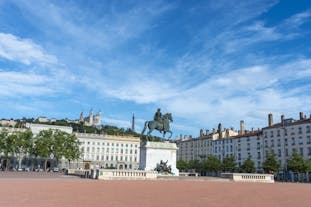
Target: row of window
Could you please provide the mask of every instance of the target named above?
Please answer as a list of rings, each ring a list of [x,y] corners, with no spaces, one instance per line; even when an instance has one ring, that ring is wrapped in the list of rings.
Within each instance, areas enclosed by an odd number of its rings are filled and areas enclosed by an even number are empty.
[[[133,145],[135,144],[130,144],[118,143],[110,142],[112,143],[108,142],[93,142],[87,141],[83,141],[79,143],[85,145],[85,144],[90,145],[96,145],[101,146],[99,145],[106,146],[111,146],[114,147],[112,146],[120,147],[118,146],[125,147],[123,146],[128,147],[133,147],[137,148],[138,146],[137,144]]]
[[[279,157],[282,157],[282,150],[280,149],[278,149],[276,153],[273,149],[272,151]],[[304,148],[300,147],[302,148],[296,149],[300,153],[303,157],[304,155]],[[307,154],[305,155],[310,156],[311,156],[311,147],[308,147],[307,150]],[[261,159],[261,152],[257,152],[257,156],[256,159]],[[289,156],[289,149],[285,149],[285,156]],[[237,155],[237,159],[240,160],[241,160],[241,153],[238,153]],[[232,153],[230,154],[226,154],[226,157],[234,155]],[[269,152],[267,149],[265,152],[266,156]],[[249,153],[247,153],[248,156],[252,156],[251,155],[250,151]],[[221,155],[219,153],[219,159],[221,159]],[[292,149],[292,153],[295,150],[295,149]],[[216,151],[218,150],[216,149],[215,149]]]
[[[128,162],[126,161],[133,162],[137,162],[137,157],[135,157],[129,156],[131,157],[125,156],[116,156],[110,155],[112,156],[105,155],[107,156],[101,155],[103,156],[98,155],[94,156],[96,155],[91,155],[85,154],[84,157],[84,159],[88,160],[105,161],[123,161]]]
[[[105,153],[103,152],[110,153],[119,153],[124,154],[122,153],[129,154],[127,153],[132,154],[137,154],[137,149],[133,150],[134,149],[127,149],[111,148],[101,148],[97,147],[96,150],[97,153],[101,153],[99,152]],[[85,147],[87,148],[81,147],[81,151],[84,152],[84,151],[89,152],[90,152],[90,149],[92,153],[95,153],[95,147],[89,148],[91,147]]]
[[[305,137],[305,144],[311,144],[311,136],[309,135]],[[302,135],[301,137],[300,135],[298,138],[298,143],[299,145],[303,145],[304,144]],[[296,143],[296,139],[297,138],[293,137],[291,139],[291,145],[295,145]],[[275,145],[275,140],[272,139],[270,142],[271,143],[270,147],[274,147]],[[287,146],[288,146],[288,138],[285,138],[284,141],[284,145]],[[280,147],[281,145],[281,139],[278,139],[276,144]],[[268,142],[269,141],[265,139],[264,141],[265,143],[265,147],[269,147]],[[259,142],[257,142],[257,149],[260,149],[261,145],[261,143]],[[247,149],[250,149],[250,143],[247,143]],[[215,152],[217,152],[217,144],[215,147]],[[238,144],[238,149],[240,149],[241,144]],[[230,145],[230,151],[232,151],[232,145]],[[182,150],[184,149],[181,145],[180,150]],[[225,151],[229,151],[228,146],[227,144],[227,150]],[[187,149],[187,148],[185,149],[186,151]],[[220,150],[220,145],[219,148]]]
[[[306,136],[305,140],[306,140],[305,144],[311,144],[311,136]],[[299,145],[303,145],[304,144],[303,139],[303,137],[301,136],[299,137],[298,138],[298,143]],[[295,137],[292,137],[291,139],[291,143],[289,144],[293,145],[291,146],[296,145],[296,141]],[[288,140],[286,137],[284,140],[284,145],[287,146],[288,146]],[[281,145],[281,139],[278,139],[277,142],[277,146],[280,147]],[[273,139],[269,142],[271,142],[271,147],[274,147],[274,141]],[[268,147],[268,140],[265,140],[265,147]]]
[[[311,133],[311,130],[309,125],[307,125],[305,131],[307,133]],[[276,132],[276,136],[279,137],[281,136],[281,131],[279,128]],[[288,136],[288,131],[285,127],[283,130],[284,132],[284,136]],[[295,127],[291,128],[291,132],[290,135],[295,135],[295,128],[293,128]],[[299,127],[298,130],[298,134],[302,134],[303,132],[302,127]],[[274,131],[270,131],[270,137],[274,137]],[[268,133],[267,130],[264,134],[264,137],[266,138],[268,137]]]

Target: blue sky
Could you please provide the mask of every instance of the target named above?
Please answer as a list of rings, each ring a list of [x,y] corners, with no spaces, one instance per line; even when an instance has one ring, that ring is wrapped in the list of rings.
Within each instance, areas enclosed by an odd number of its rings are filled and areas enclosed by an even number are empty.
[[[140,131],[145,120],[150,120],[158,107],[164,112],[172,112],[174,120],[172,127],[174,137],[180,134],[197,136],[200,129],[216,128],[220,121],[224,127],[239,127],[239,120],[245,120],[246,129],[266,126],[268,113],[274,113],[274,120],[278,121],[281,114],[297,118],[299,111],[311,114],[311,1],[239,1],[81,1],[48,1],[0,0],[0,103],[2,107],[0,117],[7,118],[36,117],[41,115],[51,118],[78,118],[81,111],[87,113],[92,107],[95,112],[101,109],[103,116],[103,124],[115,125],[121,127],[130,127],[132,112],[136,117],[136,129]]]

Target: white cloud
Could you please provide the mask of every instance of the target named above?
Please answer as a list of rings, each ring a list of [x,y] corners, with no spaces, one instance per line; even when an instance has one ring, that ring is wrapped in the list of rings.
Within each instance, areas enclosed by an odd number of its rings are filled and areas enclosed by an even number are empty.
[[[111,124],[121,127],[126,128],[131,128],[131,122],[129,121],[122,120],[118,119],[108,118],[109,117],[104,117],[103,120],[104,123],[103,124],[109,123],[108,124],[108,125]]]
[[[192,119],[197,124],[208,127],[216,127],[217,122],[223,122],[227,125],[232,125],[237,126],[240,119],[245,119],[250,123],[257,124],[253,127],[259,127],[258,124],[264,127],[267,113],[272,112],[279,115],[283,113],[291,114],[297,111],[304,110],[311,110],[310,104],[311,100],[310,95],[306,94],[306,88],[298,88],[294,86],[289,89],[284,89],[279,85],[285,80],[292,79],[294,74],[288,70],[290,65],[295,66],[294,72],[304,68],[309,60],[292,62],[273,70],[272,66],[259,66],[237,70],[230,72],[214,76],[197,86],[182,93],[178,96],[161,103],[172,113],[184,118]],[[294,79],[309,78],[305,76],[301,77],[295,75]]]
[[[10,72],[4,71],[0,71],[0,81],[1,83],[0,88],[0,92],[1,98],[6,97],[30,96],[33,96],[48,95],[56,92],[50,86],[51,79],[49,77],[41,75],[25,73],[23,72],[16,72],[12,71]]]
[[[297,27],[303,24],[307,21],[310,20],[311,14],[311,10],[308,10],[304,11],[300,13],[298,13],[292,16],[285,21],[284,24],[290,27]]]
[[[67,41],[72,43],[81,50],[91,47],[91,48],[112,49],[130,39],[136,38],[149,29],[153,27],[152,21],[157,17],[174,7],[174,5],[160,2],[141,2],[141,4],[135,5],[129,4],[128,10],[124,10],[120,9],[118,4],[110,3],[104,3],[105,7],[100,13],[94,13],[95,8],[91,11],[86,8],[71,2],[58,2],[42,1],[34,3],[27,1],[16,1],[16,6],[20,7],[25,13],[33,19],[30,20],[35,21],[39,20],[43,23],[39,29],[49,28],[49,30],[54,36],[61,32]]]
[[[124,84],[120,83],[119,87],[117,87],[113,89],[109,89],[105,91],[107,94],[109,96],[123,100],[135,101],[137,103],[152,103],[157,102],[161,100],[174,97],[176,93],[173,88],[169,87],[172,86],[168,83],[160,81],[156,81],[152,79],[148,79],[142,80],[140,78],[140,80],[136,82],[136,81],[126,84]]]
[[[127,129],[132,127],[132,123],[129,121],[117,119],[106,117],[103,118],[103,123],[101,124],[107,125],[111,125]],[[135,120],[136,124],[135,122],[135,130],[136,132],[140,132],[142,130],[143,124],[141,124],[141,120]],[[136,123],[138,122],[139,124]]]
[[[215,14],[210,15],[215,19],[206,18],[202,30],[193,30],[189,34],[199,33],[186,45],[178,46],[178,51],[171,51],[161,44],[147,41],[145,46],[144,32],[162,26],[168,25],[153,21],[172,8],[163,2],[140,4],[121,11],[113,5],[108,6],[107,12],[93,13],[72,3],[48,2],[33,3],[28,1],[19,1],[15,4],[20,7],[25,17],[34,22],[40,22],[36,29],[42,30],[42,35],[47,38],[59,33],[61,38],[50,39],[48,44],[52,45],[54,41],[57,54],[72,63],[72,74],[56,69],[49,75],[37,75],[27,72],[0,72],[1,90],[0,94],[4,96],[16,95],[38,96],[57,93],[64,82],[79,83],[102,97],[138,103],[140,107],[150,104],[155,104],[179,117],[190,124],[173,123],[172,127],[185,131],[200,131],[191,126],[216,127],[219,121],[227,125],[238,125],[240,119],[245,119],[248,126],[252,125],[256,127],[265,121],[268,112],[283,113],[291,113],[297,110],[310,110],[310,96],[305,91],[311,87],[290,85],[291,89],[281,86],[289,82],[305,80],[311,75],[311,60],[302,58],[291,62],[284,60],[279,67],[258,51],[254,52],[262,60],[259,64],[256,58],[250,59],[246,51],[259,43],[288,40],[297,37],[296,29],[310,18],[310,11],[305,11],[275,25],[267,25],[264,21],[254,20],[274,5],[276,1],[238,2],[219,1],[209,4]],[[10,34],[0,33],[0,58],[27,64],[59,64],[57,58],[48,54],[42,47],[27,39],[23,39]],[[118,53],[118,46],[132,47],[139,41],[140,53],[151,53],[150,56],[136,57],[143,55],[125,51]],[[127,128],[131,126],[131,122],[105,117],[104,122]],[[63,95],[76,86],[69,85],[60,89]],[[69,53],[63,56],[63,41],[68,43]],[[102,53],[98,56],[89,56],[90,51]],[[163,62],[157,63],[154,59],[159,56]],[[205,7],[200,4],[194,11]],[[242,63],[248,60],[248,64]],[[75,62],[79,58],[79,63]]]
[[[54,56],[47,54],[41,47],[30,40],[28,39],[22,39],[18,37],[11,34],[1,33],[0,34],[0,57],[12,61],[20,62],[27,65],[34,64],[52,64],[57,63],[57,58]]]

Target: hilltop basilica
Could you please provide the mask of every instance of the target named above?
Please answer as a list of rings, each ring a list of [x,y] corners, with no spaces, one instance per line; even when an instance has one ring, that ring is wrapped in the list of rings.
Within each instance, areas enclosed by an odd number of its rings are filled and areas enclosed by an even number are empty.
[[[93,126],[97,127],[101,125],[101,114],[100,110],[96,115],[93,114],[93,110],[91,109],[89,113],[89,116],[85,117],[84,118],[83,112],[81,112],[79,120],[80,123],[81,121],[84,125],[89,126]]]

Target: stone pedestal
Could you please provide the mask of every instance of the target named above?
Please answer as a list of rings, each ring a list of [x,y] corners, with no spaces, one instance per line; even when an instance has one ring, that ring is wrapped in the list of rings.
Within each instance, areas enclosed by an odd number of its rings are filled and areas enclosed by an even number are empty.
[[[172,171],[173,175],[179,176],[179,171],[176,167],[176,153],[178,148],[177,147],[175,143],[165,142],[151,142],[147,141],[149,142],[142,143],[140,149],[140,164],[139,169],[142,170],[149,171],[153,171],[160,162],[161,160],[165,162],[167,161],[167,166],[171,166]]]

